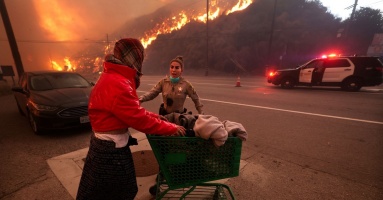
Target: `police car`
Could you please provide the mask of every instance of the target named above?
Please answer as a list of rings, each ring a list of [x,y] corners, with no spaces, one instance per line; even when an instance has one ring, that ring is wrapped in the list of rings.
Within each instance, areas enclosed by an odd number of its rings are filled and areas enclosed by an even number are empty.
[[[382,70],[383,66],[382,62],[378,57],[356,56],[325,56],[327,57],[317,58],[312,60],[294,69],[288,69],[278,70],[271,72],[267,75],[267,82],[275,85],[279,85],[283,88],[292,88],[299,85],[306,86],[333,86],[340,87],[344,90],[349,91],[358,91],[361,87],[368,86],[374,86],[382,84]]]

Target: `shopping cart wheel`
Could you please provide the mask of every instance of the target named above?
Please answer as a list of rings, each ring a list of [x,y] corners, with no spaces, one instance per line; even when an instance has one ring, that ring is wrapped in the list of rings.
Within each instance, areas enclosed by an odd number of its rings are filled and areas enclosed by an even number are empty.
[[[224,191],[223,187],[221,186],[217,186],[215,191],[214,193],[213,200],[227,199],[225,194]]]
[[[149,188],[149,193],[154,196],[156,196],[159,191],[159,187],[158,189],[157,184],[154,185]]]

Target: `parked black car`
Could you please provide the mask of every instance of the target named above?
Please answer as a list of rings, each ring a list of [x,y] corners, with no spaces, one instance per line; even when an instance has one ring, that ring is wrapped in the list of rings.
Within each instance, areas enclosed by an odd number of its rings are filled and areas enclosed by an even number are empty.
[[[368,86],[374,86],[382,84],[382,71],[383,65],[378,57],[358,56],[335,56],[337,57],[320,58],[314,59],[294,69],[277,70],[268,74],[267,81],[275,85],[281,85],[282,88],[292,88],[297,85],[310,86],[333,86],[340,87],[344,90],[349,91],[358,91],[361,87]]]
[[[23,115],[27,117],[32,128],[35,133],[39,134],[43,131],[55,129],[65,129],[83,126],[89,126],[88,105],[89,96],[94,84],[87,80],[79,74],[74,72],[46,71],[40,71],[36,72],[27,72],[23,73],[18,82],[19,85],[12,88],[19,111]]]

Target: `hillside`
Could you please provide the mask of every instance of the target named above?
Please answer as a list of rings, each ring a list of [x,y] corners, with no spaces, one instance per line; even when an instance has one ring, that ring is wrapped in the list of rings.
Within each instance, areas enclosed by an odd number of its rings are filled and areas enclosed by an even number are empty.
[[[267,65],[275,66],[279,68],[292,67],[326,53],[351,54],[357,54],[364,55],[374,33],[382,31],[383,18],[379,11],[368,8],[357,13],[355,21],[351,27],[355,30],[369,30],[363,33],[352,35],[351,30],[347,39],[338,32],[345,29],[348,21],[343,22],[328,12],[326,7],[323,7],[319,1],[291,0],[278,1],[276,6],[273,24],[274,1],[266,0],[257,0],[245,9],[226,15],[222,15],[206,23],[192,20],[180,29],[167,34],[161,34],[147,47],[143,70],[143,74],[163,74],[167,73],[169,61],[177,55],[183,55],[185,62],[185,74],[203,75],[205,72],[223,74],[229,73],[258,75],[263,74]],[[128,22],[113,34],[111,38],[134,37],[140,38],[152,27],[162,21],[167,19],[174,13],[176,5],[168,5],[153,13]],[[101,68],[101,64],[96,64],[92,70],[98,72]],[[90,55],[95,55],[96,48],[92,48]],[[97,54],[103,59],[102,50]],[[368,22],[359,19],[369,18]],[[362,27],[368,25],[373,28]]]

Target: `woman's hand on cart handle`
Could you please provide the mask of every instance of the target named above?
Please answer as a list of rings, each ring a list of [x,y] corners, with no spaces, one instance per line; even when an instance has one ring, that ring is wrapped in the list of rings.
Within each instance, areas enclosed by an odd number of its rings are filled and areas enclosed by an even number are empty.
[[[177,124],[177,130],[175,134],[173,135],[178,136],[185,136],[186,132],[186,129],[182,126],[178,126]]]

